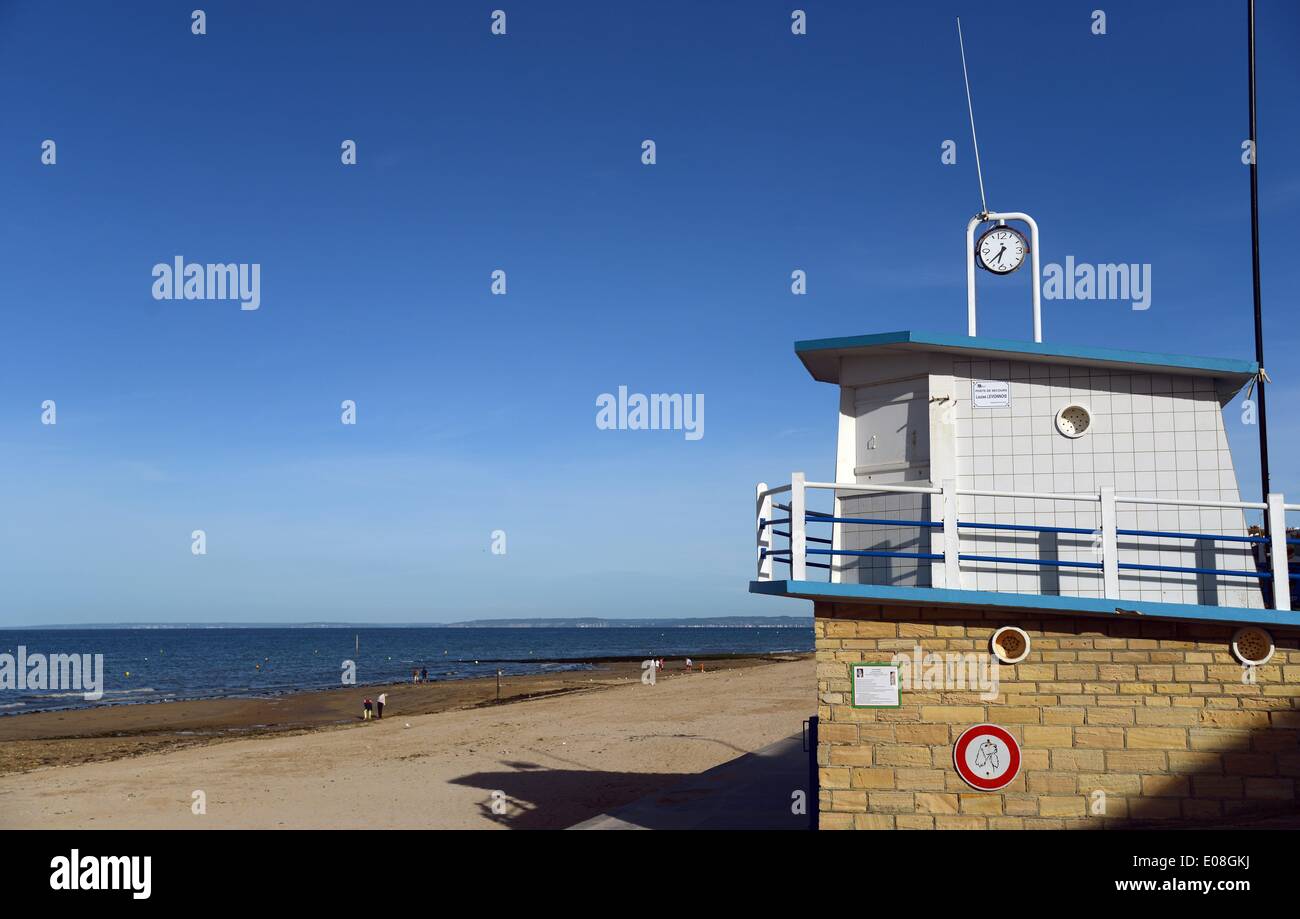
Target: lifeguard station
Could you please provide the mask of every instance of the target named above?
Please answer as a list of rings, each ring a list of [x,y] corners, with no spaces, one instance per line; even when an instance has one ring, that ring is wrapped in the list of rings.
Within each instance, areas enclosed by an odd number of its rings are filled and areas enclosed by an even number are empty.
[[[967,226],[968,335],[899,331],[795,343],[795,353],[813,378],[838,388],[833,481],[813,481],[796,471],[782,484],[756,486],[757,559],[750,591],[813,600],[816,630],[820,825],[824,828],[1095,826],[1151,821],[1220,822],[1240,815],[1294,811],[1300,767],[1299,613],[1293,613],[1287,512],[1300,510],[1278,494],[1242,501],[1221,410],[1261,372],[1255,361],[1042,343],[1038,227],[1026,214],[984,211]],[[981,338],[976,331],[975,263],[999,275],[1014,270],[1028,255],[1033,269],[1033,342]],[[964,731],[989,724],[1009,735],[1017,770],[999,788],[986,787],[961,768]],[[964,667],[970,655],[990,655],[996,690],[953,683],[952,660]],[[921,659],[947,660],[946,679],[919,686],[901,658]],[[902,685],[866,686],[871,666],[892,666]]]
[[[1033,595],[1036,605],[1114,612],[1117,600],[1170,604],[1163,612],[1206,618],[1205,606],[1235,621],[1268,621],[1260,581],[1287,580],[1284,551],[1276,554],[1281,573],[1256,566],[1254,547],[1268,548],[1268,539],[1247,533],[1246,510],[1266,511],[1279,523],[1285,508],[1280,495],[1265,503],[1241,502],[1221,410],[1258,372],[1253,362],[1046,345],[905,331],[796,343],[796,353],[814,378],[840,387],[835,482],[807,482],[798,473],[782,492],[763,488],[765,503],[789,492],[788,501],[759,507],[759,517],[773,521],[790,509],[789,527],[761,525],[759,585],[776,580],[806,581],[811,570],[846,596],[889,597],[909,587],[915,600],[935,599],[935,589]],[[827,511],[809,510],[810,491],[824,491],[831,502]],[[1289,591],[1276,591],[1274,607],[1289,610]]]

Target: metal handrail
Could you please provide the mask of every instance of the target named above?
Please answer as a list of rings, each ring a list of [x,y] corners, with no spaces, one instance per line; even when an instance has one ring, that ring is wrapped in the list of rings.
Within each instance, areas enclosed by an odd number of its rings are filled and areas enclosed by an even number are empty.
[[[1267,502],[1252,502],[1182,499],[1115,494],[1113,487],[1104,487],[1096,494],[1048,493],[956,488],[953,479],[939,487],[806,481],[802,473],[795,473],[790,484],[771,488],[761,483],[756,490],[758,508],[759,580],[771,579],[773,560],[790,566],[792,579],[803,580],[807,566],[833,570],[833,566],[808,561],[807,556],[904,558],[943,563],[936,578],[943,586],[960,589],[960,562],[1075,567],[1103,572],[1105,597],[1120,600],[1119,571],[1154,571],[1228,577],[1247,577],[1274,584],[1274,608],[1291,610],[1290,581],[1300,579],[1300,574],[1290,574],[1287,546],[1300,545],[1300,541],[1286,535],[1285,512],[1300,511],[1299,504],[1286,504],[1281,494],[1269,494]],[[1158,565],[1119,561],[1119,537],[1175,539],[1269,546],[1271,571],[1251,571],[1194,566]],[[1266,511],[1269,537],[1261,536],[1121,528],[1116,525],[1117,503]],[[957,520],[957,499],[960,495],[1019,499],[1080,501],[1100,504],[1101,522],[1097,528],[1051,526]],[[1093,562],[960,553],[956,536],[963,528],[1092,536],[1100,539],[1100,561]],[[939,496],[943,507],[936,519],[926,520],[842,516],[807,509],[806,490],[811,488],[851,494],[917,494]],[[835,541],[806,534],[808,523],[944,530],[943,552],[918,552],[809,548],[808,542],[833,546]],[[776,535],[788,539],[789,548],[777,550],[770,543]],[[771,496],[790,492],[789,504],[774,503]],[[773,509],[788,513],[789,517],[773,519]],[[789,530],[776,530],[775,524],[789,525]]]

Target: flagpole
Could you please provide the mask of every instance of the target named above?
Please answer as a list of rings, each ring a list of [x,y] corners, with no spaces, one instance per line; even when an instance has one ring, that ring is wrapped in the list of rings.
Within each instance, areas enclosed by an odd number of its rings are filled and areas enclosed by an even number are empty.
[[[1269,467],[1265,383],[1263,374],[1264,354],[1260,272],[1259,238],[1258,187],[1257,161],[1258,151],[1256,124],[1255,34],[1255,0],[1247,0],[1248,14],[1248,57],[1250,174],[1253,294],[1256,361],[1261,371],[1260,378],[1256,381],[1258,406],[1259,447],[1261,478],[1261,491],[1265,502],[1271,489]]]

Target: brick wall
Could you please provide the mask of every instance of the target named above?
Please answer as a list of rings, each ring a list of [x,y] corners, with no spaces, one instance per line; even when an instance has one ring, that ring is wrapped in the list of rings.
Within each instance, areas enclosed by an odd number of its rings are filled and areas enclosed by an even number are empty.
[[[1228,648],[1233,627],[1208,624],[861,605],[817,603],[816,610],[821,828],[1090,828],[1159,823],[1224,823],[1250,814],[1300,813],[1300,632],[1269,628],[1278,650],[1250,684]],[[848,664],[859,661],[887,662],[897,652],[987,651],[992,631],[1003,625],[1017,625],[1031,636],[1030,656],[1017,665],[999,665],[999,696],[986,702],[977,691],[903,690],[901,709],[853,709]],[[1003,726],[1021,742],[1021,773],[1004,792],[978,792],[961,781],[952,763],[954,741],[966,727],[985,721]],[[1104,814],[1092,813],[1102,799],[1104,791]]]

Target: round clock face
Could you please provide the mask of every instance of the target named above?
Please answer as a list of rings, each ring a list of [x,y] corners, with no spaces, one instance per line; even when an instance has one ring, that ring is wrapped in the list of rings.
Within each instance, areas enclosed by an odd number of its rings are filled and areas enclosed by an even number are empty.
[[[991,272],[998,274],[1008,274],[1019,268],[1023,263],[1028,250],[1025,239],[1018,231],[1006,226],[995,226],[984,234],[977,242],[976,247],[982,267]]]

